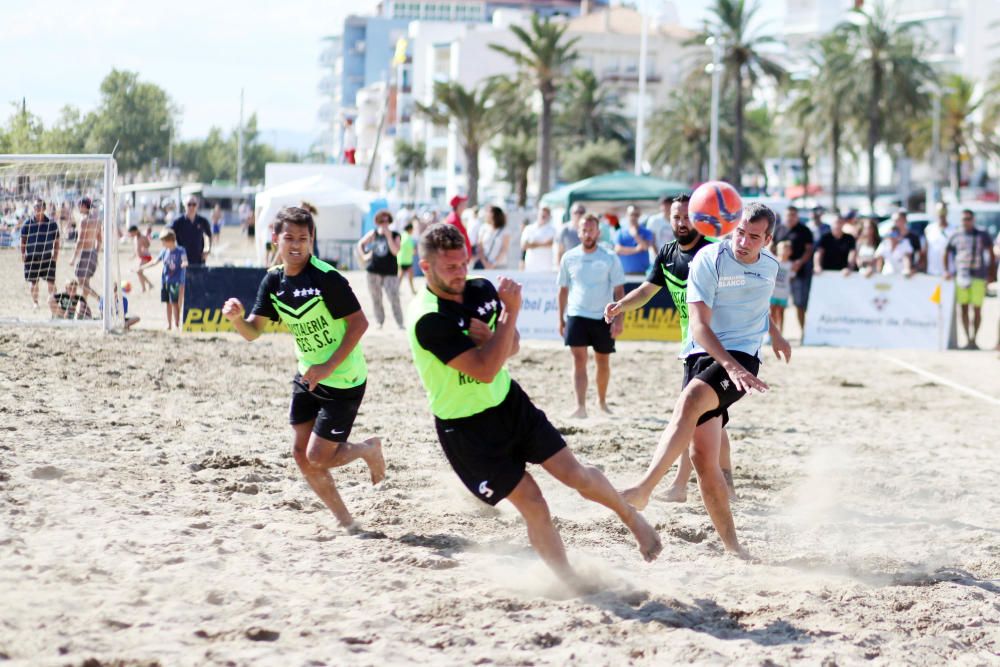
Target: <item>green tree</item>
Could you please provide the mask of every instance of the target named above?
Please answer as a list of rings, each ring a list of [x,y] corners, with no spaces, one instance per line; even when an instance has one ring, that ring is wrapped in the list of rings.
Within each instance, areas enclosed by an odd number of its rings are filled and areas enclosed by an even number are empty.
[[[704,31],[690,43],[701,47],[709,36],[721,40],[722,60],[725,70],[726,89],[733,89],[732,103],[734,128],[730,181],[737,188],[741,187],[745,142],[745,112],[747,96],[762,77],[770,77],[780,83],[786,78],[786,71],[779,63],[766,54],[766,49],[779,43],[773,36],[762,33],[751,25],[759,8],[758,4],[752,0],[749,4],[744,0],[715,0],[715,4],[710,8],[711,16],[707,22]]]
[[[398,139],[395,144],[394,150],[397,169],[400,173],[400,180],[408,183],[409,196],[415,199],[417,180],[424,171],[428,166],[426,155],[426,144],[422,142],[411,143],[403,139]]]
[[[79,110],[72,106],[67,105],[62,108],[59,118],[53,126],[45,130],[41,139],[42,151],[46,153],[62,153],[66,154],[83,153],[95,119],[93,113],[83,117]]]
[[[961,200],[961,166],[963,162],[977,157],[985,161],[1000,156],[1000,136],[996,131],[996,126],[987,113],[983,113],[988,107],[991,95],[988,89],[977,95],[974,82],[958,74],[949,74],[942,82],[941,113],[941,146],[947,151],[953,172],[953,185],[956,199]],[[932,118],[921,117],[915,125],[913,148],[915,153],[926,154],[932,144]]]
[[[649,123],[650,130],[648,144],[650,162],[659,167],[668,166],[672,175],[692,183],[707,180],[707,167],[709,159],[711,111],[710,98],[696,91],[675,90],[670,93],[664,106],[652,114]]]
[[[44,127],[40,118],[27,109],[26,103],[22,100],[21,104],[11,103],[14,111],[8,120],[6,127],[0,132],[0,150],[5,153],[37,153],[42,151],[42,141],[44,134]]]
[[[846,43],[840,36],[834,33],[814,41],[810,46],[810,77],[805,88],[814,112],[808,120],[811,132],[816,140],[828,147],[832,166],[831,188],[832,206],[836,209],[839,192],[840,155],[845,138],[853,134],[852,118],[854,90],[858,80],[853,65],[853,56]]]
[[[626,145],[634,142],[629,122],[621,112],[620,101],[604,87],[592,71],[585,69],[574,69],[559,92],[561,110],[557,116],[556,133],[567,139],[570,145],[577,146],[602,139],[614,139]]]
[[[468,89],[456,82],[435,82],[432,103],[428,105],[416,103],[416,110],[437,125],[446,126],[453,122],[466,160],[467,188],[470,206],[478,206],[479,152],[502,125],[505,111],[501,105],[496,104],[493,95],[498,85],[495,80],[488,80],[474,88]]]
[[[170,99],[163,89],[154,84],[141,81],[137,73],[114,69],[102,81],[100,88],[101,98],[86,144],[87,152],[109,153],[114,149],[119,168],[123,172],[141,169],[155,158],[161,159],[167,154],[170,131],[174,115]]]
[[[564,162],[562,171],[567,180],[572,182],[613,171],[622,169],[625,156],[625,146],[613,140],[599,140],[585,144],[568,155]]]
[[[509,183],[519,206],[524,208],[527,204],[528,173],[537,160],[537,114],[532,111],[529,103],[532,93],[530,84],[522,79],[500,76],[493,79],[495,103],[505,110],[501,120],[501,125],[498,139],[491,144],[492,153],[505,181]]]
[[[530,31],[516,25],[510,26],[519,43],[517,50],[498,44],[489,44],[491,48],[509,57],[519,69],[522,77],[533,84],[541,98],[541,112],[538,116],[537,134],[538,138],[538,196],[549,192],[552,161],[552,142],[553,108],[558,88],[563,78],[563,71],[578,57],[574,47],[579,38],[563,39],[569,25],[552,22],[548,19],[540,19],[537,14],[532,14]]]
[[[923,88],[923,84],[935,80],[935,75],[925,58],[925,43],[919,27],[913,23],[896,21],[881,0],[872,5],[851,11],[850,19],[836,27],[836,38],[843,41],[848,52],[854,55],[851,71],[855,73],[854,88],[863,102],[865,124],[867,128],[866,148],[869,168],[867,190],[869,203],[873,208],[876,191],[875,182],[875,151],[877,146],[884,143],[887,147],[901,138],[903,125],[910,125],[910,120],[925,113],[929,105],[928,95]]]

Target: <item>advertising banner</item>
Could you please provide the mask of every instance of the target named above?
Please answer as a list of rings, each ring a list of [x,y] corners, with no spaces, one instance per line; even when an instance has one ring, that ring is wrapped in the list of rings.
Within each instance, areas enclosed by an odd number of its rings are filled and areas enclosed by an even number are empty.
[[[955,283],[934,276],[918,275],[907,278],[900,275],[877,275],[867,278],[859,274],[848,275],[825,273],[813,277],[807,313],[804,340],[805,344],[861,348],[882,348],[947,349],[954,311]]]
[[[225,267],[189,267],[186,272],[184,311],[182,315],[182,327],[184,331],[205,332],[235,331],[229,321],[222,316],[222,306],[228,298],[234,297],[239,299],[247,311],[251,309],[256,299],[257,289],[266,271],[262,268]],[[271,323],[266,327],[265,332],[287,331],[281,323]]]

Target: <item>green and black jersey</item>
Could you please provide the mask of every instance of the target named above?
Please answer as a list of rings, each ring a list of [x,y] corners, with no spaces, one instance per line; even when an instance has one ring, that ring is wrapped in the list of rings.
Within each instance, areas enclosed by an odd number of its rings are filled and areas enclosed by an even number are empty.
[[[344,318],[360,310],[360,305],[347,280],[332,266],[313,256],[304,270],[294,276],[287,276],[282,265],[270,269],[261,282],[252,314],[283,322],[295,337],[299,373],[305,373],[310,366],[326,363],[340,345],[347,327]],[[327,378],[321,380],[320,384],[337,389],[348,389],[364,384],[368,375],[360,342]]]
[[[699,251],[715,241],[702,237],[697,244],[687,250],[682,250],[676,240],[663,245],[658,253],[655,261],[650,267],[646,276],[645,280],[659,287],[666,287],[669,291],[679,318],[681,330],[681,342],[687,340],[688,318],[688,304],[686,299],[689,269],[689,265]]]
[[[509,373],[505,365],[490,383],[482,383],[447,365],[450,361],[476,346],[468,335],[469,323],[473,318],[481,320],[495,330],[501,307],[495,287],[486,279],[471,277],[467,279],[462,302],[440,299],[425,287],[413,300],[409,310],[409,338],[415,364],[428,396],[432,413],[439,419],[447,420],[468,417],[498,405],[506,398],[512,384]]]

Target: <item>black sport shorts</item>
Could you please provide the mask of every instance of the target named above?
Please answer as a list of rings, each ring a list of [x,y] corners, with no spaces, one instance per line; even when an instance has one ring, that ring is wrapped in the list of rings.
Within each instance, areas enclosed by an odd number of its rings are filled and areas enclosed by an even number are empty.
[[[567,316],[565,331],[565,345],[573,347],[592,347],[596,353],[609,354],[615,352],[615,341],[610,332],[611,325],[601,319],[599,320],[574,316]]]
[[[697,423],[702,424],[718,416],[723,416],[723,427],[727,424],[729,420],[727,408],[744,396],[746,392],[741,390],[737,390],[722,366],[706,353],[702,353],[689,356],[685,359],[684,386],[688,385],[692,379],[696,378],[710,385],[717,394],[720,404],[716,409],[707,412],[700,417]],[[759,371],[760,361],[755,355],[751,355],[738,351],[729,351],[730,355],[745,368],[756,377]]]
[[[333,442],[347,442],[365,393],[366,383],[347,389],[340,389],[319,385],[311,392],[298,372],[292,382],[293,386],[290,408],[289,422],[293,425],[314,421],[312,432],[320,437]]]
[[[49,282],[54,282],[56,277],[56,263],[51,254],[44,254],[42,255],[26,255],[23,270],[25,281],[32,283],[42,280]]]
[[[527,463],[542,463],[567,445],[562,436],[530,399],[515,381],[511,381],[510,392],[500,404],[470,417],[449,420],[435,419],[438,436],[446,457],[464,485],[481,500],[494,506],[509,495],[523,478]]]

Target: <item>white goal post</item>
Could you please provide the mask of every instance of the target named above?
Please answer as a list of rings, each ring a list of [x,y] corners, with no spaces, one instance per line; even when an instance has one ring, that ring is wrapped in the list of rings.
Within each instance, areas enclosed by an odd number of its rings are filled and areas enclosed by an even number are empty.
[[[25,289],[7,289],[8,295],[0,301],[0,323],[100,325],[106,333],[124,328],[124,317],[119,282],[119,233],[116,191],[117,164],[113,156],[105,154],[0,154],[0,279],[11,287],[16,280]],[[64,284],[68,289],[80,289],[85,304],[77,309],[78,298],[75,291],[70,302],[58,286]],[[94,245],[94,227],[87,223],[100,222],[101,237],[94,247],[78,248],[81,240]],[[84,221],[79,204],[84,197],[92,201],[91,216]],[[68,256],[74,259],[87,252],[71,265],[63,260]],[[28,266],[32,258],[43,258],[34,266]],[[55,231],[48,221],[56,222],[59,231]]]

